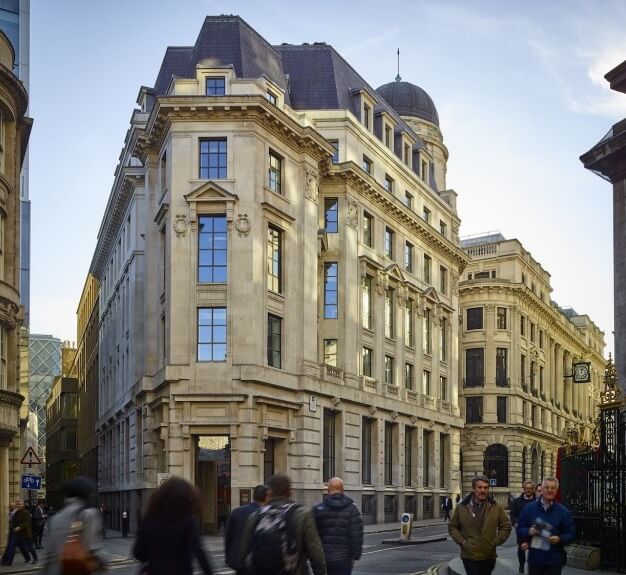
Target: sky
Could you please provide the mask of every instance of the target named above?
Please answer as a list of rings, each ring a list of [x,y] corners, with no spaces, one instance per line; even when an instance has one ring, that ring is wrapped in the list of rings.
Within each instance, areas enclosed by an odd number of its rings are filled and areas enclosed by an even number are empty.
[[[626,58],[626,4],[621,0],[566,0],[510,2],[495,0],[364,0],[358,3],[321,0],[315,2],[162,0],[31,0],[31,75],[30,114],[35,120],[30,142],[30,191],[32,207],[31,331],[76,341],[76,310],[90,264],[118,159],[141,85],[153,86],[167,45],[193,45],[206,15],[239,14],[272,44],[323,41],[333,45],[374,88],[393,80],[397,72],[396,51],[399,47],[401,78],[427,90],[438,109],[444,140],[450,152],[446,184],[457,192],[462,236],[496,230],[508,238],[518,238],[551,275],[554,300],[589,316],[606,333],[607,353],[613,349],[612,185],[584,169],[578,157],[598,142],[614,123],[626,116],[626,96],[610,91],[603,75]]]

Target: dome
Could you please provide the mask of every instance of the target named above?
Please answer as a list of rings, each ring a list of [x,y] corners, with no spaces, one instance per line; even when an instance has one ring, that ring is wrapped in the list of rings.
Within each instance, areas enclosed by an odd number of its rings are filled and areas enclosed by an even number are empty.
[[[400,116],[412,116],[420,118],[439,126],[439,120],[437,111],[432,99],[422,88],[410,83],[397,80],[381,86],[376,90],[391,106]]]

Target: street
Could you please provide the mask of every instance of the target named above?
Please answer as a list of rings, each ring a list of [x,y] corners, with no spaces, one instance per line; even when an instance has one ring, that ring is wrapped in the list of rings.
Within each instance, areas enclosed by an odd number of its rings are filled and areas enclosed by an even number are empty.
[[[425,574],[430,568],[430,573],[437,572],[439,564],[445,564],[458,554],[458,546],[449,539],[447,541],[408,546],[392,545],[383,545],[381,540],[393,538],[399,535],[399,528],[397,532],[374,533],[365,535],[363,555],[353,571],[354,575],[380,575],[385,574],[402,575]],[[226,575],[235,573],[223,564],[224,555],[221,540],[217,538],[212,538],[205,546],[211,557],[211,562],[217,575]],[[437,525],[413,530],[413,539],[447,533],[447,525]],[[117,575],[135,575],[137,571],[137,563],[131,562],[111,566],[110,570]],[[515,538],[510,536],[505,546],[515,546]]]

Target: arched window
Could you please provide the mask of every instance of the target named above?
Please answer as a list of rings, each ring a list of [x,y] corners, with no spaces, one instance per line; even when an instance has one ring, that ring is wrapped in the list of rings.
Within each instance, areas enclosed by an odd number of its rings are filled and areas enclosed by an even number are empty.
[[[508,487],[508,452],[505,446],[500,444],[494,444],[487,447],[484,453],[484,473],[489,479],[492,487]]]
[[[545,450],[541,455],[541,479],[546,476],[545,469],[546,458],[545,455]]]
[[[539,474],[540,476],[539,461],[539,456],[537,448],[533,448],[531,455],[531,479],[535,484],[539,483],[540,479]]]
[[[522,447],[522,481],[525,481],[527,476],[526,473],[527,473],[526,468],[527,468],[526,447]]]

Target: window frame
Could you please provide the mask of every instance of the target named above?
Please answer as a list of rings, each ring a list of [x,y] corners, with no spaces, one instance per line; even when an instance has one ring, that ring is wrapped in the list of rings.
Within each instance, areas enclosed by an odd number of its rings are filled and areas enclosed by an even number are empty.
[[[270,148],[268,154],[268,171],[267,186],[271,191],[280,195],[283,195],[283,188],[282,184],[283,174],[283,165],[284,157],[274,150]]]
[[[228,312],[226,306],[201,306],[196,308],[196,359],[198,363],[215,363],[227,361],[228,353]],[[209,346],[211,359],[203,359],[201,356],[201,346]],[[201,323],[201,313],[210,311],[210,323]],[[201,338],[201,328],[210,328],[210,339]],[[223,357],[215,358],[215,346],[223,346]],[[215,323],[215,317],[216,311],[223,312],[223,323]],[[215,339],[215,328],[219,328],[223,328],[223,339]],[[220,329],[218,333],[222,333]]]
[[[275,293],[282,294],[283,292],[283,237],[284,231],[272,223],[268,223],[267,229],[266,248],[267,252],[266,257],[267,271],[267,289]]]
[[[267,366],[279,369],[283,369],[282,354],[282,350],[283,346],[282,341],[282,326],[283,318],[275,314],[269,313],[267,315]],[[278,342],[278,349],[275,349],[275,343]],[[276,330],[276,326],[278,326],[278,330]]]
[[[198,174],[200,180],[219,180],[228,178],[228,139],[225,137],[209,137],[205,138],[199,138],[198,150],[199,166]],[[211,156],[217,156],[217,165],[212,167],[211,164]],[[218,151],[211,151],[211,144],[218,144]],[[202,150],[206,143],[206,152]],[[203,157],[206,157],[206,162],[203,161]],[[213,175],[211,170],[216,170]],[[204,162],[207,166],[202,166]]]
[[[324,228],[326,232],[330,234],[339,233],[339,199],[336,197],[326,197],[324,200]]]
[[[217,97],[226,95],[226,76],[205,76],[205,96]],[[221,93],[209,93],[209,81],[218,81],[221,80],[222,84],[221,89]]]

